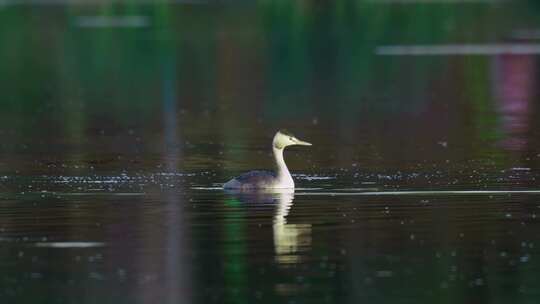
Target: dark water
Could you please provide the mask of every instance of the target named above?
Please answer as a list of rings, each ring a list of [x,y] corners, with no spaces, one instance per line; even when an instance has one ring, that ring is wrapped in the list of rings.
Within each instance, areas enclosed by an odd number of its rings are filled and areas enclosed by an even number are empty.
[[[538,99],[540,5],[533,1],[421,1],[312,1],[208,2],[147,4],[138,2],[108,3],[18,2],[0,1],[0,301],[6,303],[535,303],[540,300],[540,200],[540,110]],[[220,184],[249,169],[271,168],[270,141],[276,129],[286,128],[315,145],[288,149],[285,156],[296,181],[296,193],[238,194],[222,192]]]

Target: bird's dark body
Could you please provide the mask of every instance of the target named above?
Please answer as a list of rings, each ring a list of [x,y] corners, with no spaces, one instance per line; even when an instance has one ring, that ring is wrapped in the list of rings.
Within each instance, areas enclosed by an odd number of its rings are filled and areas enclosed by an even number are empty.
[[[277,175],[273,172],[256,170],[258,171],[251,171],[243,174],[231,180],[224,185],[224,188],[251,189],[266,188],[273,184],[277,179]]]

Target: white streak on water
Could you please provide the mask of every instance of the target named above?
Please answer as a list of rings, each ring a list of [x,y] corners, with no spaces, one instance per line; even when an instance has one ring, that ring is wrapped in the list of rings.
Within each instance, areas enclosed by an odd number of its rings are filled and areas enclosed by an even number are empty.
[[[336,177],[318,176],[295,176],[296,178],[310,181],[319,180],[329,180],[336,179]]]
[[[455,4],[478,3],[483,3],[487,4],[504,2],[509,0],[370,0],[371,3],[389,4],[397,3],[402,4],[440,4],[442,3],[447,4]]]
[[[419,195],[431,195],[429,196],[438,195],[498,195],[521,194],[540,194],[540,190],[503,190],[499,191],[495,190],[464,190],[462,191],[381,191],[359,192],[308,192],[295,193],[295,195],[304,196],[403,196],[408,195],[412,196]],[[340,191],[339,189],[335,189],[335,191]]]
[[[435,45],[396,45],[380,46],[375,49],[375,54],[385,56],[440,56],[463,55],[500,55],[504,54],[525,55],[533,55],[540,54],[540,44],[528,43],[514,44],[509,43],[505,44],[457,44]]]
[[[34,244],[36,247],[47,248],[84,248],[101,247],[105,246],[105,243],[101,242],[39,242]]]
[[[215,191],[219,191],[226,190],[222,188],[224,187],[190,187],[190,189],[195,190],[202,190]],[[324,190],[324,188],[297,188],[294,190],[301,191],[307,191]],[[260,189],[258,189],[263,191],[261,192],[266,192],[271,193],[274,191],[271,189]],[[283,192],[283,189],[275,189],[274,188],[275,192],[279,193]],[[254,189],[250,192],[257,192],[257,189]],[[367,189],[362,189],[365,190]],[[249,192],[251,191],[246,191]]]
[[[191,187],[191,189],[196,190],[209,190],[214,191],[219,190],[223,190],[223,187]]]
[[[85,28],[110,28],[117,27],[128,28],[140,28],[149,26],[150,22],[147,16],[80,16],[76,18],[76,23],[78,27]]]
[[[105,192],[101,192],[81,193],[64,193],[56,192],[53,194],[64,196],[99,196],[97,195],[104,196],[141,196],[147,194],[145,193],[125,193]]]
[[[373,188],[373,187],[371,188],[347,188],[337,189],[333,189],[331,190],[338,191],[342,191],[340,192],[346,191],[363,192],[374,192],[380,189],[376,188]]]
[[[70,5],[87,5],[93,7],[97,5],[104,5],[111,1],[101,0],[0,0],[0,8],[3,6],[28,5],[51,5],[56,6],[63,5],[61,6]],[[205,5],[214,3],[207,0],[165,0],[161,3],[196,4],[203,4]],[[134,0],[129,3],[138,4],[156,4],[156,0]]]

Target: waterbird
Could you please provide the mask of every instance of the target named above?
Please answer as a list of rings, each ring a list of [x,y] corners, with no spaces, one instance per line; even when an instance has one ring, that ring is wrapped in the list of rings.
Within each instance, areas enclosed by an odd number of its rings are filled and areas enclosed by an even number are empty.
[[[276,172],[262,171],[250,171],[232,179],[223,185],[224,189],[250,190],[265,189],[294,189],[295,185],[292,177],[285,163],[283,156],[283,152],[286,147],[294,145],[311,146],[311,143],[300,140],[290,133],[284,130],[279,130],[274,136],[272,144],[272,149],[276,168]]]

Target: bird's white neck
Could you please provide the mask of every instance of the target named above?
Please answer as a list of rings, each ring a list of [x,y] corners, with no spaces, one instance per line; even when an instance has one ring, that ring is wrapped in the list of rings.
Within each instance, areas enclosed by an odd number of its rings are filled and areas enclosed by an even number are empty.
[[[290,173],[286,165],[284,160],[283,153],[284,149],[280,149],[275,147],[273,147],[273,153],[276,165],[277,177],[280,188],[294,188],[294,182]]]

